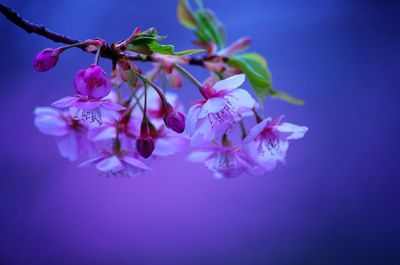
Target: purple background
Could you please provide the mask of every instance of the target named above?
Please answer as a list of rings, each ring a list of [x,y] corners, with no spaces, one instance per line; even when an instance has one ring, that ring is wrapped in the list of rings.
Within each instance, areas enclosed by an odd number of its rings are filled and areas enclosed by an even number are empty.
[[[34,126],[32,113],[35,106],[44,106],[72,92],[72,78],[76,71],[92,63],[93,57],[78,50],[72,50],[62,56],[57,68],[45,74],[36,73],[31,66],[34,55],[44,47],[57,47],[54,43],[35,35],[29,35],[0,17],[1,123],[0,144],[0,264],[301,264],[400,264],[399,154],[398,150],[400,89],[398,84],[400,53],[399,7],[396,1],[281,1],[247,0],[213,1],[205,0],[205,4],[213,9],[225,24],[230,42],[243,35],[252,36],[252,49],[266,56],[272,70],[275,87],[307,100],[307,106],[296,107],[277,100],[267,100],[266,111],[273,116],[286,114],[285,120],[311,128],[305,138],[292,143],[286,163],[264,177],[243,176],[235,179],[218,181],[200,164],[185,162],[186,153],[164,159],[154,165],[154,171],[142,177],[127,179],[111,179],[98,176],[93,168],[80,169],[59,155],[53,139],[40,133]],[[117,41],[129,35],[135,26],[155,27],[180,49],[191,48],[192,33],[180,26],[175,17],[176,1],[5,1],[27,18],[43,24],[56,31],[81,39],[100,36],[109,41]],[[197,96],[194,88],[188,85],[180,91],[186,106]],[[200,77],[206,77],[203,69],[191,68]]]

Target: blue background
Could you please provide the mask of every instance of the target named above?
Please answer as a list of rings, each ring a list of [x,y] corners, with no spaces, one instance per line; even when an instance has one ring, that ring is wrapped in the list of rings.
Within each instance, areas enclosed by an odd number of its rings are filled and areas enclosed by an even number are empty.
[[[78,50],[72,50],[64,54],[55,69],[43,74],[36,73],[31,66],[33,58],[40,49],[58,46],[42,37],[27,34],[1,17],[0,22],[1,129],[0,136],[0,264],[314,264],[400,264],[399,153],[399,86],[400,38],[398,1],[281,1],[247,0],[213,1],[205,0],[206,5],[214,10],[227,27],[229,43],[244,35],[253,37],[252,51],[260,52],[268,59],[275,87],[306,100],[306,107],[296,107],[277,100],[266,100],[266,113],[274,117],[285,113],[285,120],[311,128],[305,138],[292,143],[286,163],[264,177],[243,176],[235,179],[218,181],[200,164],[185,162],[186,153],[164,159],[154,165],[154,171],[142,177],[129,179],[110,179],[99,176],[93,168],[80,169],[59,155],[53,139],[40,133],[34,126],[32,113],[35,106],[43,106],[72,93],[72,80],[76,71],[92,63],[93,57]],[[4,1],[28,19],[45,25],[50,29],[82,40],[98,36],[110,41],[118,41],[128,36],[137,25],[143,28],[154,26],[180,49],[191,48],[192,33],[181,26],[175,18],[176,1]],[[186,106],[198,96],[194,88],[187,83],[180,92]],[[206,77],[204,70],[191,67],[199,78]],[[104,67],[110,67],[107,61],[102,60]]]

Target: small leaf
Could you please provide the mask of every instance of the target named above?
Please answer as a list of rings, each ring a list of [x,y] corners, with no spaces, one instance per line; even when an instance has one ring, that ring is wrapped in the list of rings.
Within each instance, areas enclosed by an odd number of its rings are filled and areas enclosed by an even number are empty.
[[[175,55],[180,56],[189,55],[205,51],[206,50],[200,49],[194,49],[177,52],[174,51],[174,46],[172,45],[162,45],[155,42],[148,44],[148,48],[149,47],[151,51],[162,54]]]
[[[256,53],[246,53],[239,55],[235,56],[231,56],[229,59],[228,64],[232,66],[240,69],[246,76],[249,80],[256,94],[260,101],[264,101],[266,96],[269,94],[274,97],[276,97],[294,104],[302,105],[304,102],[291,96],[287,94],[273,89],[271,83],[271,78],[266,61],[262,56]]]
[[[150,43],[155,43],[162,40],[166,38],[165,36],[159,36],[155,28],[151,28],[141,33],[137,34],[127,46],[127,49],[134,52],[147,55],[152,53],[152,51],[149,47]]]
[[[205,9],[201,9],[194,14],[197,22],[197,28],[196,35],[203,41],[207,43],[211,41],[215,42],[220,49],[224,48],[226,43],[226,37],[224,28],[222,24],[218,20],[212,11]]]
[[[179,0],[178,6],[177,9],[177,16],[180,23],[184,26],[190,29],[195,30],[196,28],[196,21],[191,11],[188,3],[187,0]]]
[[[274,90],[271,90],[270,93],[272,97],[278,98],[282,100],[286,101],[293,104],[300,105],[304,105],[304,101],[300,99],[295,98],[283,92],[278,91]]]

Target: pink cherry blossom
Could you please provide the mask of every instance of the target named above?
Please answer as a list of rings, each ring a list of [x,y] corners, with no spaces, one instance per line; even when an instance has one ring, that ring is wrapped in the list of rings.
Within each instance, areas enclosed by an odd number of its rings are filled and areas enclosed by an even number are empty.
[[[204,163],[207,168],[211,170],[216,178],[230,178],[239,176],[248,170],[252,166],[252,162],[246,156],[242,151],[241,147],[235,147],[219,146],[213,145],[204,147],[197,151],[192,152],[187,159],[192,162],[197,162]]]
[[[244,152],[256,162],[261,168],[258,168],[258,174],[262,174],[275,168],[278,161],[284,162],[287,150],[289,146],[289,140],[294,140],[302,138],[309,128],[303,126],[299,126],[289,123],[281,123],[282,117],[274,121],[270,118],[266,118],[252,128],[247,136],[242,143]]]
[[[119,111],[125,110],[126,108],[114,102],[109,98],[106,97],[110,95],[111,89],[111,83],[105,76],[103,70],[98,66],[92,66],[87,69],[78,71],[74,81],[76,96],[67,96],[51,104],[53,107],[62,108],[69,108],[71,115],[76,119],[87,121],[92,122],[90,123],[96,122],[101,125],[103,116],[110,119],[119,119]]]
[[[92,165],[95,165],[97,170],[98,170],[107,176],[119,177],[123,177],[125,176],[130,177],[139,175],[146,171],[151,170],[144,162],[139,159],[135,153],[128,153],[124,151],[118,153],[114,152],[103,151],[101,154],[84,162],[79,165],[81,167]]]
[[[247,91],[238,87],[245,81],[245,74],[240,74],[217,82],[212,86],[208,85],[201,91],[205,99],[195,101],[193,106],[189,110],[188,114],[187,129],[188,134],[192,137],[192,145],[196,146],[206,142],[210,142],[219,138],[229,129],[233,126],[235,122],[241,118],[242,114],[249,112],[255,105],[255,101]]]
[[[34,112],[35,116],[34,124],[43,133],[55,137],[60,154],[64,157],[74,161],[83,156],[89,154],[94,151],[94,146],[86,138],[87,128],[78,121],[73,119],[68,112],[64,113],[49,107],[37,107]]]

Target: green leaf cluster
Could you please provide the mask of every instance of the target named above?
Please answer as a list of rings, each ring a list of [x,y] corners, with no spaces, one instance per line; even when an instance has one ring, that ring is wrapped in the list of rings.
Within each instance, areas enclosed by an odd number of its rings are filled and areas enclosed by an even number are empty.
[[[181,24],[190,29],[195,31],[196,35],[201,41],[205,43],[214,42],[218,47],[220,49],[224,48],[226,44],[226,37],[225,30],[223,26],[212,11],[203,7],[201,1],[197,1],[198,5],[198,10],[194,12],[191,9],[189,2],[186,0],[179,0],[177,11],[177,15],[179,20]]]
[[[148,55],[154,52],[162,54],[181,56],[193,54],[198,53],[204,51],[203,49],[194,49],[186,50],[178,52],[175,52],[175,49],[173,45],[163,45],[159,44],[160,41],[166,38],[166,36],[159,36],[155,28],[151,28],[138,34],[137,34],[127,46],[127,49],[131,51],[146,55]]]

